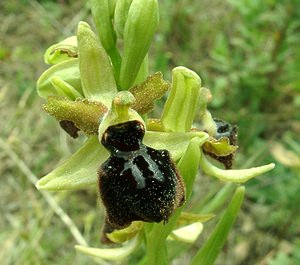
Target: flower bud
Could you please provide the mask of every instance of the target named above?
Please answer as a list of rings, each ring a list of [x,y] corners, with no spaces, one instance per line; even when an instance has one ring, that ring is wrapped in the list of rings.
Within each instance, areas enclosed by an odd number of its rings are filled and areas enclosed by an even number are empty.
[[[113,27],[111,18],[111,14],[112,12],[112,15],[114,10],[112,10],[114,5],[110,2],[114,2],[116,1],[108,0],[91,0],[91,9],[93,17],[98,33],[98,35],[102,44],[104,48],[107,52],[111,50],[114,46],[115,48],[116,38],[115,33]]]
[[[44,55],[44,60],[46,64],[56,64],[60,62],[68,60],[74,58],[78,58],[77,40],[76,36],[71,36],[60,42],[49,47],[46,51]]]
[[[199,97],[199,93],[201,85],[201,80],[199,76],[194,72],[184,67],[175,67],[172,72],[172,85],[171,90],[164,107],[161,119],[163,125],[165,129],[169,131],[186,132],[190,131],[196,112]]]
[[[128,16],[128,12],[131,4],[133,0],[118,0],[116,4],[114,18],[116,32],[119,38],[123,39],[124,30],[126,21]]]
[[[155,31],[157,27],[159,18],[158,9],[158,4],[157,0],[133,0],[130,6],[125,26],[124,33],[124,49],[122,61],[121,65],[120,78],[119,82],[122,90],[127,90],[133,85],[142,63],[149,49]]]

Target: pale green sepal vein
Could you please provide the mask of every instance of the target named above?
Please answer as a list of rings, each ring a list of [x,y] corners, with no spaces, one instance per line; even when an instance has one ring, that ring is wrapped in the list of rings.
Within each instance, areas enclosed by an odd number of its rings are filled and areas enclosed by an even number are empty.
[[[210,176],[212,176],[216,177],[220,180],[222,181],[226,181],[238,183],[243,183],[254,177],[262,174],[273,169],[275,166],[274,162],[263,166],[250,168],[250,169],[228,170],[221,169],[212,164],[205,156],[204,153],[201,157],[200,162],[200,166],[204,173]]]
[[[82,147],[67,160],[62,164],[54,170],[44,177],[37,182],[36,187],[40,189],[52,191],[57,191],[70,190],[83,189],[95,184],[96,184],[97,180],[97,171],[100,165],[107,159],[109,154],[103,146],[99,144],[96,136],[92,136],[86,141]]]
[[[246,187],[242,186],[237,188],[233,197],[227,209],[212,233],[208,239],[202,247],[197,253],[192,260],[191,265],[213,265],[217,257],[225,243],[228,235],[237,217],[242,203],[244,198],[245,188]]]

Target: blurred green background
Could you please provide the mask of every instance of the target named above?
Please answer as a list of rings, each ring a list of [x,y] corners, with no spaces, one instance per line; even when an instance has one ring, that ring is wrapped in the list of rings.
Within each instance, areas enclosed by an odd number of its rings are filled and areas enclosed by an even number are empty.
[[[234,167],[241,168],[256,166],[275,161],[277,165],[274,170],[247,183],[247,196],[237,223],[217,264],[222,265],[295,265],[300,264],[300,82],[300,0],[160,0],[161,17],[160,26],[153,43],[150,60],[151,72],[162,71],[166,79],[170,79],[171,68],[181,64],[195,71],[201,76],[204,86],[211,89],[214,98],[209,107],[213,115],[239,126],[239,149]],[[44,175],[76,150],[83,138],[76,141],[69,138],[59,127],[56,121],[41,111],[42,100],[36,95],[35,83],[40,74],[47,68],[43,61],[43,53],[48,46],[75,33],[78,21],[85,20],[92,24],[87,1],[66,1],[3,0],[0,4],[0,182],[0,261],[1,265],[64,264],[93,264],[90,259],[75,252],[73,247],[76,243],[68,228],[57,214],[57,207],[52,205],[54,199],[72,219],[93,246],[100,244],[101,208],[97,195],[97,189],[55,194],[40,193],[33,185],[36,179]],[[220,188],[222,184],[208,177],[202,177],[197,183],[200,195],[204,196],[211,190]],[[203,240],[199,238],[199,242],[174,259],[173,264],[186,264]]]

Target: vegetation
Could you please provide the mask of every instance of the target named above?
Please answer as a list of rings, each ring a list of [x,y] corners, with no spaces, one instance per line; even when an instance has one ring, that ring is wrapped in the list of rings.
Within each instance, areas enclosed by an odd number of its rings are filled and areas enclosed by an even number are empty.
[[[166,79],[170,79],[170,69],[178,65],[184,65],[199,73],[206,87],[211,89],[213,96],[210,109],[214,116],[219,117],[239,126],[239,149],[234,167],[239,168],[269,163],[276,158],[278,162],[276,168],[270,173],[250,181],[246,184],[247,192],[242,212],[217,264],[266,264],[275,265],[300,263],[300,244],[298,207],[300,200],[298,189],[300,156],[299,136],[300,128],[300,78],[298,71],[300,64],[300,50],[298,33],[300,25],[300,5],[297,0],[274,1],[217,1],[165,0],[161,2],[161,19],[158,32],[152,45],[150,60],[151,72],[162,71]],[[50,171],[79,147],[81,143],[70,139],[58,126],[54,119],[41,112],[42,100],[37,97],[35,81],[46,68],[41,59],[46,48],[51,44],[73,35],[80,19],[92,23],[88,7],[85,1],[13,1],[1,1],[0,8],[3,19],[0,30],[0,87],[0,112],[2,123],[0,138],[1,205],[0,226],[5,228],[0,231],[1,248],[0,253],[1,264],[85,264],[92,262],[87,257],[74,251],[76,232],[73,228],[73,221],[80,229],[87,241],[99,242],[101,219],[98,198],[94,189],[50,194],[46,192],[38,193],[34,185],[36,180]],[[197,180],[197,193],[200,199],[217,192],[224,185],[202,177]],[[198,242],[174,259],[174,264],[185,264],[196,252],[207,235],[203,233]],[[223,205],[197,205],[195,197],[194,204],[204,212],[209,212],[209,206],[216,211]],[[176,245],[170,252],[175,254],[179,249],[185,249],[187,245]],[[224,186],[224,194],[232,194],[232,187]],[[213,228],[213,222],[207,225],[208,232]],[[63,213],[69,213],[71,220]],[[155,109],[153,116],[159,111]]]

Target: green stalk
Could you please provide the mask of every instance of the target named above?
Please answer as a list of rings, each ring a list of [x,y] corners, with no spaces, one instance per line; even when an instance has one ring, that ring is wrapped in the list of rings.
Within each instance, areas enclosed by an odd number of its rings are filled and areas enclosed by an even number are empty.
[[[146,234],[147,253],[148,261],[148,265],[163,265],[168,264],[167,255],[166,243],[166,239],[173,229],[184,207],[179,207],[173,214],[166,225],[162,223],[156,224],[146,224],[145,232]],[[187,202],[189,198],[190,198],[194,181],[195,178],[198,172],[198,166],[201,154],[199,147],[203,143],[203,138],[196,137],[191,140],[189,145],[185,153],[179,162],[178,169],[184,180],[186,188],[186,194]]]

